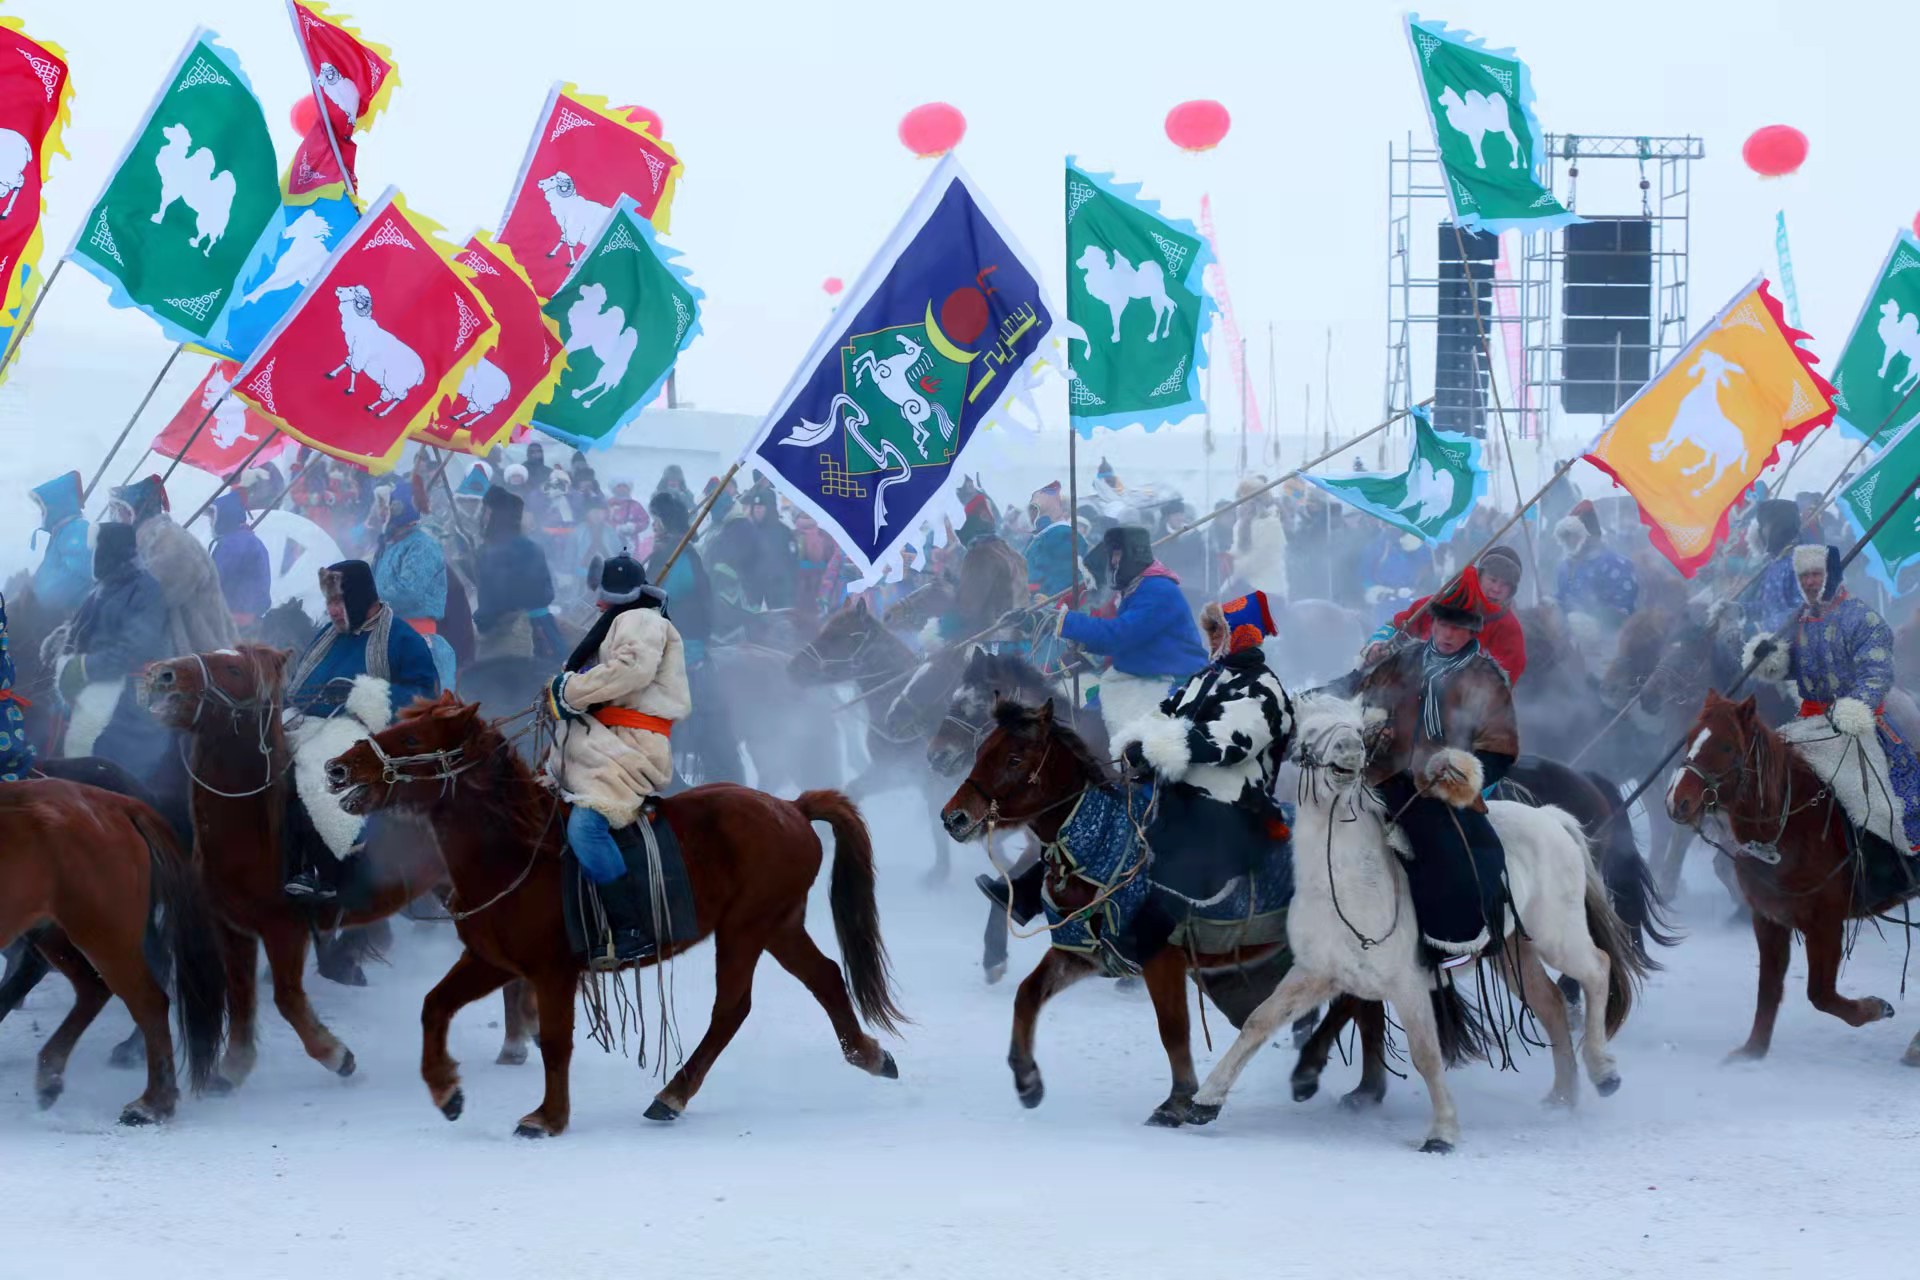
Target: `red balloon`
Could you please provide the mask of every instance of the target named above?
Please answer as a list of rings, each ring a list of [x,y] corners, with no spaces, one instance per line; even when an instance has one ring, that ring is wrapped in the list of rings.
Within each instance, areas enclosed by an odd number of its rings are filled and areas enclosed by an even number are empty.
[[[1754,131],[1742,146],[1742,158],[1749,168],[1763,177],[1778,177],[1793,173],[1805,162],[1809,152],[1809,140],[1801,131],[1789,125],[1769,125]]]
[[[966,120],[958,109],[944,102],[933,102],[916,107],[903,116],[898,127],[898,136],[903,145],[921,159],[942,156],[959,144],[966,130]]]
[[[844,283],[841,278],[834,276],[825,279],[822,285],[823,291],[830,296],[836,296],[844,290]]]
[[[1217,101],[1204,99],[1185,102],[1176,106],[1167,114],[1164,127],[1169,139],[1184,150],[1195,152],[1210,150],[1222,141],[1230,128],[1231,118],[1226,108]]]
[[[657,139],[664,139],[664,127],[659,114],[644,106],[630,105],[618,109],[630,122],[643,126]]]
[[[319,122],[318,107],[312,95],[308,94],[299,98],[293,105],[290,112],[290,122],[296,133],[303,138],[307,136]]]

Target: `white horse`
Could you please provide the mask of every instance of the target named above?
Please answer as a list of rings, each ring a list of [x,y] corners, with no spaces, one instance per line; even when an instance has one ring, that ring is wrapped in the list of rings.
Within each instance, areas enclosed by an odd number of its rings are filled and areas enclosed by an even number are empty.
[[[1897,301],[1889,298],[1880,308],[1881,317],[1876,332],[1886,351],[1877,375],[1883,380],[1887,377],[1893,361],[1899,355],[1907,359],[1907,375],[1892,388],[1894,394],[1901,394],[1920,383],[1920,313],[1903,314]]]
[[[1510,168],[1519,169],[1521,153],[1519,142],[1510,122],[1507,102],[1499,92],[1484,94],[1476,90],[1468,90],[1463,97],[1451,87],[1445,87],[1438,99],[1450,126],[1467,136],[1473,151],[1477,168],[1487,168],[1483,152],[1484,137],[1490,133],[1504,136],[1510,147]]]
[[[330,256],[329,241],[334,233],[327,220],[311,208],[302,212],[281,234],[281,239],[289,243],[265,280],[245,295],[242,305],[252,305],[267,295],[288,288],[304,288],[316,278]]]
[[[956,426],[945,407],[927,397],[914,379],[932,371],[932,359],[925,359],[925,348],[903,333],[895,338],[904,350],[900,353],[882,360],[870,350],[861,352],[854,361],[853,372],[856,387],[870,376],[875,386],[897,407],[912,429],[913,442],[923,460],[929,457],[926,446],[929,434],[925,424],[931,416],[936,422],[945,441],[952,442]]]
[[[1683,399],[1665,436],[1650,447],[1650,461],[1660,464],[1680,446],[1689,444],[1702,451],[1703,457],[1690,467],[1681,467],[1680,474],[1689,478],[1710,467],[1712,475],[1691,494],[1698,498],[1714,487],[1730,468],[1737,467],[1744,471],[1748,463],[1748,443],[1739,425],[1728,419],[1718,403],[1718,390],[1729,385],[1729,374],[1745,375],[1743,369],[1711,350],[1702,350],[1687,374],[1699,382]]]
[[[203,247],[203,254],[210,255],[211,249],[225,234],[237,188],[232,171],[217,171],[216,155],[206,146],[194,151],[189,131],[184,124],[174,124],[162,129],[167,142],[156,155],[155,164],[161,180],[160,204],[150,221],[159,225],[176,199],[185,203],[196,215],[196,233],[189,242],[194,247]]]
[[[1391,1003],[1407,1033],[1412,1062],[1427,1084],[1434,1116],[1422,1151],[1449,1152],[1460,1139],[1456,1112],[1448,1089],[1428,973],[1418,954],[1418,929],[1406,876],[1393,850],[1379,794],[1363,783],[1368,753],[1363,715],[1358,702],[1312,694],[1296,703],[1301,784],[1293,832],[1296,888],[1286,924],[1294,965],[1275,992],[1247,1017],[1238,1038],[1202,1084],[1187,1117],[1193,1123],[1213,1120],[1239,1074],[1255,1053],[1298,1016],[1342,993]],[[1492,801],[1487,810],[1506,852],[1508,885],[1514,902],[1500,963],[1508,984],[1518,984],[1551,1043],[1556,1074],[1548,1103],[1571,1107],[1577,1099],[1578,1083],[1565,1000],[1541,964],[1542,959],[1578,982],[1583,992],[1586,1024],[1582,1050],[1590,1078],[1602,1097],[1616,1092],[1621,1080],[1606,1040],[1628,1011],[1640,971],[1575,818],[1560,809]]]
[[[1157,261],[1145,260],[1137,268],[1116,250],[1109,261],[1108,252],[1089,244],[1075,264],[1083,271],[1083,278],[1087,291],[1109,309],[1111,322],[1110,344],[1121,340],[1121,318],[1133,299],[1147,299],[1153,311],[1153,324],[1147,336],[1149,343],[1169,334],[1176,309],[1166,291],[1163,269]]]
[[[624,380],[638,341],[637,331],[627,325],[623,308],[608,303],[605,286],[595,283],[583,285],[579,297],[567,311],[568,334],[565,349],[569,354],[588,349],[601,362],[592,384],[572,390],[571,395],[584,407],[589,407]]]

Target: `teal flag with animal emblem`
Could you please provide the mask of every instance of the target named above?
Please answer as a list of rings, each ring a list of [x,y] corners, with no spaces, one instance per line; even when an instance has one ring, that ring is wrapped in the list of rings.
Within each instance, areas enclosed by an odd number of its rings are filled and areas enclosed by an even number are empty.
[[[1067,320],[1069,420],[1086,436],[1096,427],[1119,428],[1138,423],[1149,431],[1202,410],[1199,373],[1205,362],[1204,334],[1216,309],[1204,289],[1204,270],[1212,260],[1211,248],[1190,222],[1172,220],[1159,213],[1158,203],[1138,197],[1139,185],[1117,185],[1110,176],[1083,171],[1069,156],[1066,169]]]
[[[1446,539],[1486,491],[1487,479],[1477,439],[1440,433],[1432,424],[1429,410],[1418,406],[1409,414],[1413,427],[1413,446],[1407,469],[1395,474],[1352,473],[1333,476],[1305,474],[1303,478],[1344,502],[1395,527],[1434,543]]]
[[[1852,332],[1833,370],[1834,401],[1841,424],[1862,439],[1873,436],[1884,442],[1920,419],[1920,238],[1904,230],[1897,235],[1867,297]]]
[[[690,284],[687,271],[676,263],[679,255],[666,247],[632,198],[622,197],[573,271],[541,309],[558,323],[569,361],[552,399],[536,411],[532,426],[575,447],[606,447],[660,393],[679,355],[700,332],[699,309],[704,293]]]
[[[834,313],[745,455],[834,536],[869,584],[899,570],[898,557],[921,520],[964,519],[957,494],[970,448],[1009,398],[1030,393],[1055,323],[1038,271],[950,153],[937,165],[903,219]]]
[[[1895,513],[1868,544],[1863,554],[1871,573],[1895,595],[1900,593],[1899,580],[1902,570],[1920,560],[1920,502],[1910,501],[1917,493],[1909,487],[1920,474],[1920,423],[1911,423],[1889,441],[1872,464],[1840,492],[1841,505],[1858,539],[1885,513],[1889,505],[1906,501],[1906,509]]]
[[[235,54],[221,45],[216,34],[201,28],[190,38],[113,169],[103,191],[83,219],[68,257],[111,287],[113,305],[139,309],[156,320],[171,339],[199,344],[220,328],[236,300],[238,277],[272,231],[281,207],[275,157],[266,117]]]
[[[1551,230],[1580,220],[1562,206],[1543,182],[1545,141],[1533,108],[1534,96],[1529,68],[1509,49],[1495,50],[1471,35],[1410,14],[1407,19],[1408,35],[1455,223],[1464,229],[1498,233],[1513,227],[1525,231]]]

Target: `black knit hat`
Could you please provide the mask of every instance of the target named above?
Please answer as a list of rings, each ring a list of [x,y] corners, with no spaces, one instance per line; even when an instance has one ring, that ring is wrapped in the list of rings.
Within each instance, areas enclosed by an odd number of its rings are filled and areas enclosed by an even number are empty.
[[[94,533],[93,572],[96,581],[104,581],[133,565],[137,557],[137,537],[134,525],[114,522],[103,522],[97,526]]]
[[[1496,579],[1510,583],[1517,589],[1523,580],[1523,568],[1521,558],[1514,549],[1501,543],[1491,548],[1481,556],[1478,562],[1481,577]]]
[[[1152,564],[1154,559],[1151,536],[1146,528],[1135,525],[1118,525],[1106,530],[1099,545],[1097,567],[1100,572],[1106,572],[1108,560],[1115,551],[1119,554],[1119,562],[1111,570],[1111,585],[1116,589],[1124,589]]]
[[[603,562],[597,560],[589,565],[587,577],[589,586],[595,589],[600,602],[610,605],[627,604],[639,599],[648,585],[648,580],[643,566],[624,551]]]

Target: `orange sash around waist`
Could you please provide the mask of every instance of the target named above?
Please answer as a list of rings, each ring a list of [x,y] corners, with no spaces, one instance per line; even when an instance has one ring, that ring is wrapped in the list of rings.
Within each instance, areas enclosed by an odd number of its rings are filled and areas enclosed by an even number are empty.
[[[30,700],[18,694],[13,689],[0,689],[0,705],[11,701],[24,708],[29,708],[33,705]]]
[[[405,620],[410,627],[423,637],[430,637],[437,634],[437,620],[430,618],[410,618]]]
[[[1799,717],[1808,718],[1826,715],[1832,707],[1829,703],[1802,698],[1799,709]],[[1879,726],[1894,742],[1902,742],[1901,738],[1884,717],[1884,706],[1874,708],[1874,713]]]
[[[667,719],[617,706],[609,705],[598,708],[591,713],[594,719],[611,728],[629,728],[653,732],[665,737],[670,737],[673,722]]]

